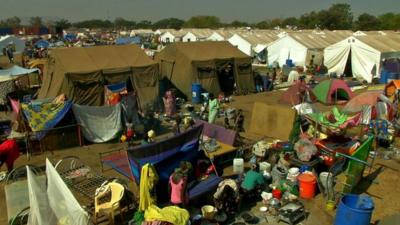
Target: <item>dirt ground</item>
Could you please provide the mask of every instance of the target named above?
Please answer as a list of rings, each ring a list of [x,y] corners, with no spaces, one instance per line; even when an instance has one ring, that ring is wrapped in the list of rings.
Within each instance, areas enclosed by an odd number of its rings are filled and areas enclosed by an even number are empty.
[[[384,160],[380,159],[376,160],[370,175],[359,184],[358,192],[370,195],[373,199],[375,204],[375,208],[372,218],[372,223],[381,220],[388,216],[393,215],[400,212],[400,180],[399,176],[400,166],[400,162],[395,160]],[[83,162],[97,172],[101,172],[101,164],[99,158],[99,153],[117,149],[124,147],[123,144],[115,143],[117,144],[95,144],[87,146],[61,150],[54,150],[53,153],[47,152],[40,155],[35,155],[28,159],[25,155],[20,157],[16,162],[16,167],[28,164],[43,166],[47,157],[54,163],[66,156],[77,156],[81,158]],[[310,201],[304,201],[307,211],[310,213],[308,218],[301,223],[304,225],[316,225],[333,224],[334,213],[325,210],[325,198],[320,194]],[[252,107],[255,101],[261,101],[270,104],[275,104],[282,91],[273,91],[273,92],[234,97],[234,101],[229,106],[243,109],[245,117],[245,128],[248,127],[251,116]],[[0,208],[3,213],[0,218],[0,225],[7,223],[6,207],[4,189],[4,181],[0,183]],[[106,168],[105,175],[111,177],[117,177],[123,179],[127,179],[110,168]],[[261,203],[257,203],[251,210],[255,214],[260,216],[259,207]],[[134,185],[130,182],[129,188],[136,192]],[[317,104],[319,109],[328,109],[328,107]],[[270,219],[268,224],[279,224]],[[267,224],[265,220],[261,220],[259,224]],[[128,217],[132,218],[133,214]],[[253,135],[246,135],[250,137]]]

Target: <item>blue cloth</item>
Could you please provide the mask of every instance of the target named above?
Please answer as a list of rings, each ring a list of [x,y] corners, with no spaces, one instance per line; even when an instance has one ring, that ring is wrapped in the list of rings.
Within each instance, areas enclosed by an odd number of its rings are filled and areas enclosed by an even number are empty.
[[[131,170],[133,177],[131,178],[139,184],[141,167],[148,163],[150,163],[154,165],[158,173],[160,182],[168,182],[169,177],[174,171],[174,169],[179,167],[181,161],[187,161],[194,164],[199,156],[199,140],[203,126],[196,126],[195,128],[162,141],[139,146],[127,150]]]

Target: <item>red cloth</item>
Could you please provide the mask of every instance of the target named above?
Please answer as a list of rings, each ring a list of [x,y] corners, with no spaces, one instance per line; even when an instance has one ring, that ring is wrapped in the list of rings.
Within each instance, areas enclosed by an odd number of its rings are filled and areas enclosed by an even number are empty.
[[[0,143],[0,155],[6,155],[6,163],[8,168],[12,168],[15,160],[19,157],[20,153],[20,149],[17,144],[16,140],[12,139],[4,141],[1,145]]]

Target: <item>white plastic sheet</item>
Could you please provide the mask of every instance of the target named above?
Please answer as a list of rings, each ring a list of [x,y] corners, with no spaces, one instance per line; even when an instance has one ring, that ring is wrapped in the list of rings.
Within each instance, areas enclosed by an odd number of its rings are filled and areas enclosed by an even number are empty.
[[[57,219],[55,215],[50,207],[48,199],[47,193],[43,184],[41,184],[37,176],[33,174],[33,173],[29,167],[30,166],[26,166],[27,170],[28,189],[29,193],[30,212],[29,214],[28,225],[57,225]]]
[[[58,219],[58,224],[69,225],[87,225],[89,222],[89,217],[88,215],[77,201],[58,173],[48,159],[46,159],[46,173],[48,184],[47,193],[50,205],[50,206]]]

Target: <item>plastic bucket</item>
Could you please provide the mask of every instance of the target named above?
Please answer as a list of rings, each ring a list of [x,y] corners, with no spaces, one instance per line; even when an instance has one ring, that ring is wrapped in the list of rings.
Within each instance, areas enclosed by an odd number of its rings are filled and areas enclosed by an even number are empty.
[[[236,174],[242,174],[244,171],[244,160],[241,158],[235,158],[233,161],[233,172]]]
[[[333,185],[333,177],[332,173],[326,172],[321,172],[319,176],[320,182],[321,180],[322,186],[326,189],[330,189]]]
[[[368,196],[364,195],[359,195],[349,194],[344,196],[341,200],[337,209],[334,225],[351,225],[355,224],[360,225],[369,225],[374,208],[374,204],[372,199]]]
[[[317,181],[316,177],[312,174],[308,173],[303,173],[298,176],[299,186],[299,193],[301,198],[306,199],[311,199],[314,197],[316,189],[316,185]]]
[[[193,83],[192,86],[192,102],[198,104],[196,103],[201,103],[201,97],[202,87],[200,83]]]
[[[260,162],[259,165],[259,170],[261,171],[265,171],[270,172],[271,170],[271,164],[267,162]]]

